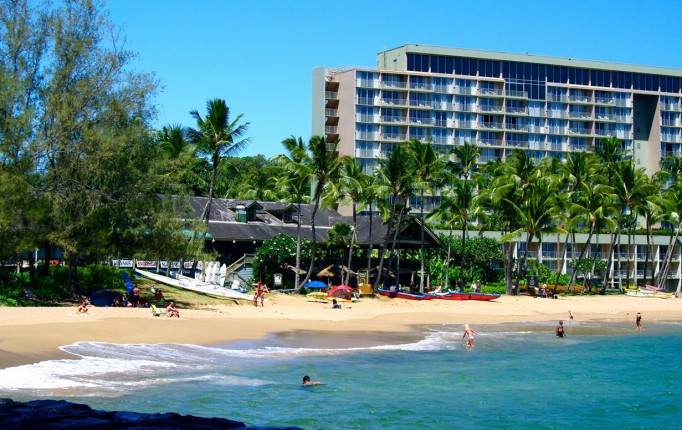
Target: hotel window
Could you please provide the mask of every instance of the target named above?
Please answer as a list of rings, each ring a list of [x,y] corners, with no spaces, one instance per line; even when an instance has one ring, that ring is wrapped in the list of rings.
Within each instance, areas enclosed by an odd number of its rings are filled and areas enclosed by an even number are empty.
[[[605,87],[611,87],[610,83],[611,73],[610,71],[598,70],[592,70],[592,86]]]
[[[569,79],[571,84],[578,85],[589,85],[589,69],[575,68],[569,68]]]
[[[454,73],[462,75],[477,76],[477,60],[468,58],[456,57],[454,61]]]

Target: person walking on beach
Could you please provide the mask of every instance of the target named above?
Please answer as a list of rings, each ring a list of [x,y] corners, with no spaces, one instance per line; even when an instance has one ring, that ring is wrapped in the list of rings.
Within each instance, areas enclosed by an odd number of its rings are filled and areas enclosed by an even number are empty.
[[[637,332],[641,332],[642,330],[642,320],[641,313],[639,312],[637,312],[636,317],[636,330]]]
[[[562,320],[560,320],[557,325],[555,331],[556,338],[557,337],[564,337],[566,336],[565,333]]]
[[[570,310],[568,310],[569,320],[570,323],[574,318]]]
[[[269,291],[267,287],[267,286],[262,283],[262,280],[259,280],[256,292],[254,295],[254,306],[258,307],[258,302],[260,299],[261,305],[262,306],[264,306],[264,293]]]
[[[480,334],[471,328],[470,328],[468,324],[464,324],[464,331],[462,340],[463,340],[467,337],[468,337],[467,342],[467,348],[472,348],[473,346],[474,338],[474,334],[476,335]]]

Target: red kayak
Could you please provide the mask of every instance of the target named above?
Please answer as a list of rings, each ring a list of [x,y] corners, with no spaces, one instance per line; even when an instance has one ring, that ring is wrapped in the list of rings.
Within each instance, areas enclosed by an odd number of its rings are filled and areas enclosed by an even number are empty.
[[[377,291],[380,294],[387,297],[395,298],[399,298],[411,300],[430,300],[436,297],[430,294],[426,294],[414,293],[402,291],[392,291],[379,288]]]
[[[493,300],[500,297],[500,294],[473,293],[462,293],[450,292],[450,293],[434,295],[435,298],[445,300],[456,300],[460,301],[467,300],[488,301]]]

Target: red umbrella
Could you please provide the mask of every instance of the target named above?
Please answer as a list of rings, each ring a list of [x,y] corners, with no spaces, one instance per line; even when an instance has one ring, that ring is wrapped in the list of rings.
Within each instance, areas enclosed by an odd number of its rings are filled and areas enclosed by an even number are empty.
[[[328,297],[333,297],[342,299],[347,300],[352,300],[352,294],[353,288],[347,285],[340,285],[332,288],[328,293]]]

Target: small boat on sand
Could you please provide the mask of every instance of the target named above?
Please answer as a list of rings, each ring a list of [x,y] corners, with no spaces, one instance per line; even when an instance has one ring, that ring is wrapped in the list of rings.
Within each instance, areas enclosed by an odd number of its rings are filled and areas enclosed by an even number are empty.
[[[135,271],[141,275],[158,282],[177,288],[184,289],[208,295],[224,298],[246,300],[253,300],[253,294],[247,294],[217,285],[212,283],[202,282],[186,276],[179,275],[177,279],[135,268]]]
[[[392,298],[399,298],[411,300],[430,300],[436,297],[431,294],[411,293],[413,292],[399,291],[397,290],[393,291],[380,288],[377,291],[380,295]]]
[[[500,297],[500,294],[476,293],[466,293],[451,292],[447,293],[437,294],[435,296],[436,299],[447,300],[456,300],[461,301],[465,300],[488,301],[494,300]]]

